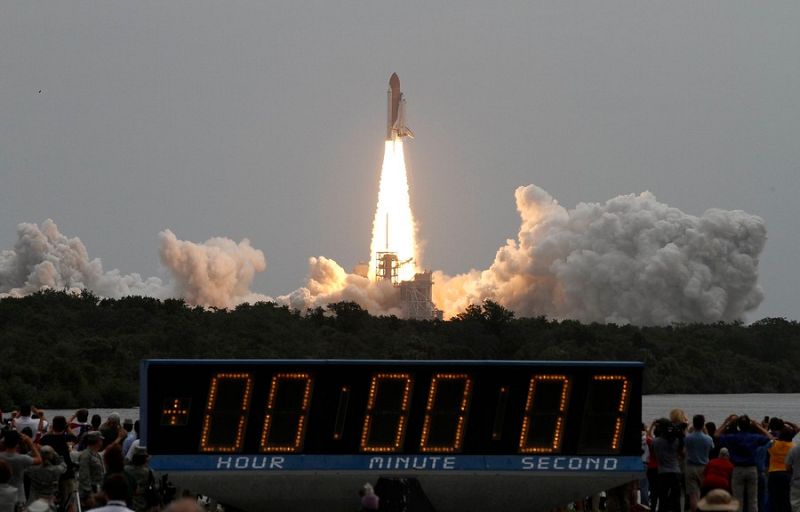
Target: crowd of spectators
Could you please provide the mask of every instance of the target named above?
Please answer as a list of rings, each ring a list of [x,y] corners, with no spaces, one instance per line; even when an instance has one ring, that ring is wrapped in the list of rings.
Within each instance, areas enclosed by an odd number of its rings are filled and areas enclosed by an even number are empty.
[[[718,427],[700,414],[694,416],[690,422],[683,410],[675,409],[666,417],[655,420],[649,425],[643,425],[642,439],[643,461],[647,476],[639,484],[641,505],[658,512],[675,512],[705,510],[735,510],[747,512],[800,512],[800,446],[792,442],[800,430],[796,424],[784,419],[766,417],[760,422],[743,415],[730,415]]]
[[[149,466],[147,450],[138,443],[138,421],[121,420],[119,414],[111,413],[104,423],[99,415],[89,416],[89,410],[81,409],[69,418],[55,415],[50,422],[44,411],[28,405],[24,405],[7,415],[0,411],[0,512],[69,512],[92,510],[103,512],[149,512],[163,510],[170,512],[201,512],[205,510],[198,504],[197,499],[186,498],[166,503],[165,495]]]
[[[642,425],[642,458],[645,477],[638,484],[638,504],[622,490],[617,501],[628,503],[622,510],[638,508],[662,512],[721,510],[745,512],[800,512],[800,445],[793,443],[800,427],[785,419],[765,417],[760,423],[744,415],[730,415],[718,427],[698,413],[690,422],[683,410],[675,409],[667,416]],[[44,411],[24,404],[20,409],[4,416],[0,410],[0,512],[73,512],[79,510],[150,512],[163,509],[165,498],[150,467],[146,449],[138,444],[139,424],[112,412],[104,423],[99,415],[89,416],[89,410],[79,409],[69,419],[58,415],[49,422]],[[171,512],[199,512],[204,510],[195,499],[187,498],[170,502],[164,510]],[[362,510],[378,509],[378,499],[369,485],[361,491]]]

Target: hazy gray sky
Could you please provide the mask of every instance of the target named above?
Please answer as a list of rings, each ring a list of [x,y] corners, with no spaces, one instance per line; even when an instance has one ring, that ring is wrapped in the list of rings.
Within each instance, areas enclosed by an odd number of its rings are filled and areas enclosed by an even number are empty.
[[[709,208],[740,209],[765,218],[769,238],[759,268],[766,299],[749,320],[771,315],[800,319],[800,276],[796,262],[800,246],[800,29],[800,2],[449,2],[192,2],[100,1],[27,2],[0,0],[0,250],[14,246],[17,224],[53,218],[63,233],[80,238],[107,269],[163,276],[158,257],[158,232],[169,227],[179,238],[201,242],[212,236],[247,238],[267,255],[267,270],[257,278],[253,290],[275,296],[303,285],[309,256],[326,255],[348,268],[367,257],[383,149],[387,79],[396,70],[408,102],[408,123],[418,138],[407,145],[412,203],[424,244],[423,265],[452,274],[488,266],[504,241],[520,229],[513,195],[516,187],[533,183],[545,189],[565,207],[648,190],[663,202],[697,216]]]

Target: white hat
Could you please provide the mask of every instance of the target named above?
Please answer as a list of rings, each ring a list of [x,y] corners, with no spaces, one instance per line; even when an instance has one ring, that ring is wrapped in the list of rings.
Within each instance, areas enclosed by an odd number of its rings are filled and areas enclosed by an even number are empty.
[[[51,506],[50,502],[44,499],[45,498],[40,498],[31,503],[27,507],[27,512],[53,512],[55,509]]]
[[[708,493],[705,497],[698,502],[697,508],[702,511],[737,511],[739,508],[739,501],[732,498],[729,492],[722,489],[714,489]]]

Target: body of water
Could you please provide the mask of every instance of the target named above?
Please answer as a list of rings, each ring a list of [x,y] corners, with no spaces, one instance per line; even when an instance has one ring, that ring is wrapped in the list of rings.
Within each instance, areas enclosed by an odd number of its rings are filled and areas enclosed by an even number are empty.
[[[800,393],[788,393],[786,394],[717,394],[695,395],[647,395],[643,397],[642,404],[643,409],[642,416],[643,422],[648,423],[660,417],[667,417],[670,411],[675,408],[683,409],[691,421],[693,414],[704,414],[707,421],[714,421],[718,426],[731,414],[746,414],[753,419],[760,420],[765,416],[776,416],[800,424]]]

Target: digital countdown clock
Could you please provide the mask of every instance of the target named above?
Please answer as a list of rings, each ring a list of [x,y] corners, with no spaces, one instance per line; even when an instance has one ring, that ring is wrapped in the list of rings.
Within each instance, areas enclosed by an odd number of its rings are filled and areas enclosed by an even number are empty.
[[[541,505],[557,505],[638,477],[642,469],[640,450],[642,364],[615,362],[287,360],[148,360],[141,363],[142,440],[152,457],[150,466],[185,486],[243,510],[308,510],[310,506],[328,510],[352,510],[355,492],[365,482],[393,476],[416,477],[438,510],[486,510],[481,505],[511,510],[530,510],[530,499]],[[455,497],[448,486],[457,486],[461,491]]]

